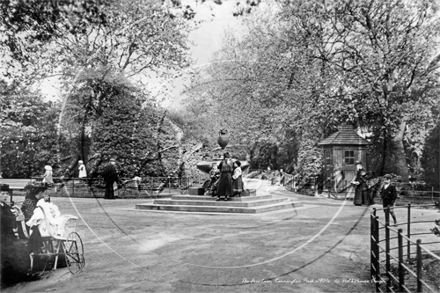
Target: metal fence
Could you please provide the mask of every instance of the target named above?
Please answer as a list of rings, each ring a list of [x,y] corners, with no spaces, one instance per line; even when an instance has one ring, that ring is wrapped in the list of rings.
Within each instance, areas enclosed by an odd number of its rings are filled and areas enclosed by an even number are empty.
[[[204,183],[206,176],[198,176],[194,178],[186,177],[160,177],[126,178],[120,178],[119,182],[115,183],[114,188],[115,196],[122,198],[143,198],[170,197],[174,194],[186,194],[189,187]],[[46,187],[47,191],[53,196],[91,197],[104,197],[105,189],[105,183],[103,178],[71,178],[55,177],[53,186]],[[38,183],[41,178],[36,176],[33,180]]]
[[[399,224],[406,228],[405,234],[402,228],[397,229],[391,226],[389,221],[390,213],[389,208],[381,209],[373,209],[371,216],[371,232],[370,230],[371,247],[370,256],[371,278],[375,283],[376,292],[422,292],[426,288],[431,292],[438,292],[438,288],[433,288],[428,284],[426,279],[423,275],[423,261],[429,258],[440,261],[440,256],[432,252],[428,247],[432,247],[433,244],[440,245],[440,239],[425,225],[429,223],[434,227],[434,219],[418,221],[412,220],[411,213],[411,203],[401,208],[407,208],[407,221]],[[411,232],[413,227],[420,224],[424,225],[423,232]],[[385,221],[380,221],[377,215],[377,210],[383,210],[385,215]],[[429,240],[422,245],[422,239],[414,239],[414,236],[420,237],[424,235],[432,235],[432,237],[424,237]],[[438,204],[434,205],[424,205],[418,207],[439,207]],[[435,239],[438,241],[429,241]]]

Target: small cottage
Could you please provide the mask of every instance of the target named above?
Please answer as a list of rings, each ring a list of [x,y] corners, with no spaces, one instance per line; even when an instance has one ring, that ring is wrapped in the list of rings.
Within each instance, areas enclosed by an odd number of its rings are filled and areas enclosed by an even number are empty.
[[[347,124],[343,124],[338,127],[338,131],[317,143],[323,148],[324,157],[323,160],[323,167],[322,174],[327,188],[331,188],[335,191],[341,191],[345,189],[355,176],[356,172],[355,167],[355,162],[360,161],[366,169],[366,148],[370,143],[365,139],[358,135],[353,127]]]

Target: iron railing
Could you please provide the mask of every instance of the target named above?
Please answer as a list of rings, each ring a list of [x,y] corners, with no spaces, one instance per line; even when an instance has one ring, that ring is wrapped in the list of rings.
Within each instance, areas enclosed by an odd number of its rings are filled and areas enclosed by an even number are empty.
[[[420,224],[424,224],[431,223],[434,227],[434,219],[419,221],[411,221],[411,203],[401,208],[407,208],[407,221],[399,224],[399,227],[406,227],[406,234],[402,228],[398,229],[390,225],[390,213],[389,208],[379,209],[374,208],[371,217],[370,236],[371,244],[370,253],[371,259],[370,263],[371,273],[371,279],[375,284],[376,292],[396,292],[423,292],[424,287],[431,292],[439,292],[427,283],[422,273],[422,270],[424,257],[428,256],[436,260],[440,261],[440,257],[431,251],[428,246],[435,244],[440,244],[440,241],[434,241],[426,242],[422,245],[422,239],[414,239],[414,236],[426,235],[431,234],[434,239],[439,239],[427,227],[421,232],[412,233],[413,226]],[[377,210],[383,210],[385,215],[385,221],[380,221],[377,215]],[[435,205],[422,205],[421,207],[437,206]],[[424,237],[428,239],[431,237]]]
[[[175,194],[187,194],[188,188],[194,185],[202,185],[206,179],[202,176],[194,178],[186,177],[154,177],[132,178],[122,178],[114,185],[115,196],[122,198],[138,198],[161,197],[169,197]],[[103,197],[105,190],[105,183],[103,178],[68,178],[58,177],[54,179],[54,186],[46,188],[55,196],[90,197]],[[33,179],[40,183],[41,177],[34,177]]]

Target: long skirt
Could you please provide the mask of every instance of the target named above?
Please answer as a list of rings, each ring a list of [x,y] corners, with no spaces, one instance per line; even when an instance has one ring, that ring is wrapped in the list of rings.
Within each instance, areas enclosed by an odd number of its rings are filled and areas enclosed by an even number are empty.
[[[220,177],[217,190],[218,197],[228,197],[232,195],[232,176],[230,172],[222,172],[220,175]]]
[[[109,182],[106,182],[105,190],[105,194],[104,198],[107,199],[115,199],[114,192],[113,182],[107,181]]]
[[[355,193],[354,202],[352,202],[356,205],[370,205],[371,203],[370,197],[368,191],[369,190],[364,190],[360,188],[356,188]]]
[[[355,194],[353,202],[354,205],[362,205],[363,203],[362,189],[358,187],[356,187],[355,190]]]
[[[238,178],[232,181],[233,194],[236,195],[240,196],[243,190],[243,183],[242,178],[240,175]]]

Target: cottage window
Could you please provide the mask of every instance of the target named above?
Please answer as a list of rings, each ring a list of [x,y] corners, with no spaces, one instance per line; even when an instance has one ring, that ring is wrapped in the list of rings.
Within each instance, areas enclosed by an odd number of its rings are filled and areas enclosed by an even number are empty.
[[[325,161],[325,165],[331,165],[332,163],[332,154],[331,150],[325,150],[324,153]]]
[[[344,154],[344,160],[346,164],[350,165],[354,165],[355,160],[354,155],[354,151],[345,151]]]

